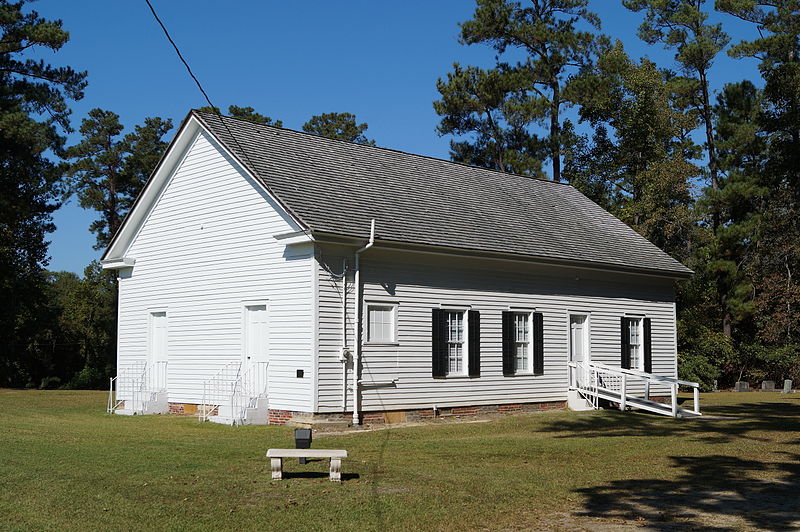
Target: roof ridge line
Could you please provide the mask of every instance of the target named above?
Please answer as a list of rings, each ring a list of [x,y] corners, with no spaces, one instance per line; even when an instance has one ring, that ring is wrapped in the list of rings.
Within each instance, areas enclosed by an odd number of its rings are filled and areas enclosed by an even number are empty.
[[[326,137],[312,133],[289,128],[276,126],[272,124],[260,124],[245,119],[222,114],[212,113],[193,108],[190,112],[194,113],[210,115],[216,117],[220,117],[245,123],[253,127],[263,127],[290,132],[305,136],[309,136],[334,142],[337,142],[359,147],[359,148],[376,149],[435,161],[464,167],[475,170],[489,172],[509,177],[533,180],[546,183],[574,188],[570,183],[566,182],[556,181],[543,177],[529,176],[513,173],[505,172],[490,168],[476,166],[461,162],[444,159],[443,158],[420,154],[382,146],[363,144],[336,138]]]

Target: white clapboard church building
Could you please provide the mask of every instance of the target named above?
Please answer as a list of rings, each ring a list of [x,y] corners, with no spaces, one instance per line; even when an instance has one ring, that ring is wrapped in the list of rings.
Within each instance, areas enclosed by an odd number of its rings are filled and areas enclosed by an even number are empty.
[[[692,272],[569,185],[503,173],[377,147],[360,145],[192,110],[103,256],[103,267],[117,271],[119,286],[117,377],[113,380],[108,409],[121,414],[182,413],[224,423],[370,423],[562,407],[589,408],[611,404],[676,415],[689,412],[656,400],[674,395],[677,388],[675,282]]]

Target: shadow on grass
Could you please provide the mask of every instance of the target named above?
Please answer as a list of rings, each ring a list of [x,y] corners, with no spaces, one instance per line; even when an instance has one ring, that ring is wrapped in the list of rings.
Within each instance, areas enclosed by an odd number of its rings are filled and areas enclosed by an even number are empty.
[[[729,442],[745,436],[749,439],[764,441],[771,441],[770,432],[791,433],[800,433],[800,403],[787,401],[725,405],[716,405],[704,410],[703,417],[697,418],[674,420],[658,415],[639,412],[625,413],[613,410],[605,411],[604,415],[579,417],[571,420],[560,420],[545,426],[545,430],[560,433],[554,437],[563,438],[655,436],[656,437],[688,437],[711,444]]]
[[[663,531],[680,529],[722,531],[741,529],[743,525],[770,530],[797,530],[800,523],[800,455],[785,453],[786,461],[768,463],[720,455],[693,457],[670,457],[679,473],[673,480],[651,479],[617,480],[604,485],[576,490],[586,498],[584,516],[642,521],[650,529]],[[775,478],[765,480],[757,477],[765,473]]]
[[[800,454],[781,451],[777,449],[773,452],[767,452],[763,459],[746,459],[718,454],[706,456],[670,456],[675,478],[651,478],[612,480],[605,484],[574,490],[585,497],[585,511],[580,515],[603,518],[633,520],[655,530],[692,530],[725,531],[751,527],[772,530],[800,530]],[[793,437],[800,432],[800,402],[788,400],[777,402],[742,403],[729,405],[715,405],[706,409],[702,418],[675,420],[661,416],[614,411],[550,423],[546,428],[558,438],[614,437],[664,437],[672,440],[684,438],[709,444],[749,441],[774,442],[787,445],[798,442]]]
[[[308,479],[313,478],[329,478],[329,472],[312,472],[308,471],[302,472],[289,472],[283,471],[283,478],[287,480],[299,478],[304,478]],[[360,475],[356,473],[341,473],[341,480],[344,482],[350,480],[355,480],[360,478]]]

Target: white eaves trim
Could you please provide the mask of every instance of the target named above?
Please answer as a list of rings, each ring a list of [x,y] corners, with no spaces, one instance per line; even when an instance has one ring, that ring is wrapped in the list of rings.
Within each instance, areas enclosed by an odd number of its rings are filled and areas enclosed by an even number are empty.
[[[115,264],[125,259],[125,255],[166,187],[175,171],[181,164],[199,134],[204,131],[230,159],[237,169],[249,176],[278,207],[282,205],[252,172],[239,163],[237,158],[190,112],[156,168],[140,194],[116,235],[102,257],[101,263]],[[283,217],[292,221],[297,228],[303,227],[302,223],[286,210],[281,208]],[[304,231],[297,232],[305,234]]]
[[[128,257],[123,257],[118,259],[109,259],[101,260],[101,265],[102,269],[107,270],[115,270],[120,269],[129,268],[133,267],[135,263],[135,259]]]
[[[291,232],[273,235],[273,238],[280,243],[287,246],[296,244],[313,242],[314,238],[306,231],[294,231]]]

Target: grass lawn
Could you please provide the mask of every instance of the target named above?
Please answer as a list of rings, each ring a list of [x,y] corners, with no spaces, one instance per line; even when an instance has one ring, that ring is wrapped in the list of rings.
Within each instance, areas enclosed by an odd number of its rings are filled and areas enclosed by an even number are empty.
[[[264,426],[228,427],[175,416],[111,416],[104,413],[104,392],[0,390],[0,528],[7,530],[183,530],[434,529],[457,530],[481,528],[600,530],[647,527],[652,530],[800,529],[800,394],[754,393],[704,394],[701,400],[706,417],[698,420],[677,420],[640,413],[563,411],[512,416],[484,423],[439,424],[338,435],[315,434],[314,447],[347,448],[351,457],[343,462],[344,482],[337,484],[327,481],[327,461],[315,461],[303,466],[287,459],[284,481],[272,482],[264,453],[268,447],[293,447],[292,428]]]

